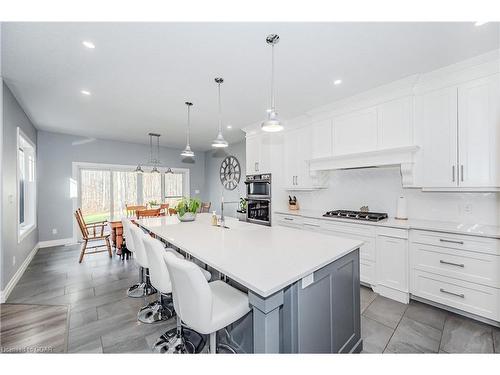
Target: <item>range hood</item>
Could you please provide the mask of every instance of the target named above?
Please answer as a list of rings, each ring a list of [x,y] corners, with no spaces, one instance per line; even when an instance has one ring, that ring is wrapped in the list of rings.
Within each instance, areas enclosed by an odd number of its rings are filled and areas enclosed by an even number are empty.
[[[408,186],[413,185],[414,175],[414,155],[419,150],[419,146],[413,145],[400,147],[383,149],[354,153],[337,155],[309,160],[310,171],[314,172],[344,169],[366,168],[384,166],[400,165],[403,185]]]

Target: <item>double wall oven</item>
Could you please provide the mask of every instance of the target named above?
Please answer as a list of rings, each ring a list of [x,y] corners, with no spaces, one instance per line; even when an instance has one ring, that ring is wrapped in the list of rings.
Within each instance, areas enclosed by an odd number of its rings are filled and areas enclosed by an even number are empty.
[[[247,221],[253,223],[271,226],[271,174],[259,174],[257,175],[247,175],[245,180],[247,196]]]

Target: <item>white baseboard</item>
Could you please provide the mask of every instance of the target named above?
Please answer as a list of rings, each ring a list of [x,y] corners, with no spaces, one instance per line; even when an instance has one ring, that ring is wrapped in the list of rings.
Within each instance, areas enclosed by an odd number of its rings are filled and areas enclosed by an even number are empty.
[[[377,293],[387,298],[406,304],[408,304],[410,299],[409,296],[409,292],[400,291],[380,284],[379,284],[372,286],[372,289]]]
[[[43,241],[39,242],[39,247],[42,248],[57,246],[60,246],[74,244],[76,243],[73,237],[69,237],[71,238],[67,238],[54,240]]]
[[[39,242],[29,254],[23,262],[9,282],[7,284],[4,290],[1,291],[0,299],[1,303],[5,303],[17,283],[24,273],[28,266],[40,247],[40,243]]]

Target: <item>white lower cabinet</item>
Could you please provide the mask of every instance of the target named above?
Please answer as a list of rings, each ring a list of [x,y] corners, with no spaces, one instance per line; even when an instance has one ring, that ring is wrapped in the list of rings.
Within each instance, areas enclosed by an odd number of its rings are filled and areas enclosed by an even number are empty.
[[[459,313],[463,312],[472,314],[480,318],[500,322],[500,239],[423,230],[411,230],[372,225],[314,219],[295,215],[275,214],[277,224],[299,229],[319,231],[326,234],[363,241],[360,251],[360,280],[382,296],[407,304],[411,296],[435,303]]]
[[[405,303],[409,303],[408,268],[408,231],[403,229],[388,228],[380,227],[378,230],[376,242],[376,283],[375,291],[382,295],[399,301]]]
[[[500,240],[480,237],[416,230],[411,232],[410,259],[410,290],[412,295],[456,309],[499,322],[500,314]]]

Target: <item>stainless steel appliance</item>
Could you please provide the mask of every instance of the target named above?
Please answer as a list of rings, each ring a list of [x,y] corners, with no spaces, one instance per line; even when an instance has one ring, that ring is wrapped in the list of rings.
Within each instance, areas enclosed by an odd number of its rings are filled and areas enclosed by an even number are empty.
[[[271,224],[271,174],[259,174],[257,175],[247,175],[245,181],[247,193],[247,221],[253,223],[270,226]]]
[[[256,175],[247,175],[245,180],[247,195],[248,199],[271,199],[271,174],[258,174]]]
[[[388,213],[380,213],[365,211],[361,211],[339,210],[335,210],[333,211],[329,211],[324,214],[323,217],[342,218],[369,221],[379,221],[388,218]]]

